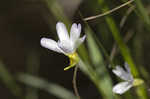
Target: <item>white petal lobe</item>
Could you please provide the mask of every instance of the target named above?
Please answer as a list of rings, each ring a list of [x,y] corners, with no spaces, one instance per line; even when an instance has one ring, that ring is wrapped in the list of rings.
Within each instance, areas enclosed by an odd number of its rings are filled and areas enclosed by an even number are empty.
[[[74,44],[79,37],[81,32],[81,24],[78,24],[78,25],[75,23],[74,23],[71,28],[70,34],[70,38]]]
[[[68,41],[69,41],[69,37],[68,32],[65,25],[61,22],[59,22],[56,24],[56,28],[58,36],[60,41],[65,41],[63,40]]]
[[[51,39],[43,38],[42,38],[40,42],[42,44],[40,45],[51,50],[61,53],[63,53],[61,49],[58,47],[57,42]]]
[[[113,92],[117,94],[122,94],[128,90],[133,86],[132,83],[133,82],[122,82],[118,84],[113,87]]]
[[[78,48],[81,44],[82,43],[83,43],[86,37],[86,35],[84,35],[84,36],[80,38],[76,41],[74,45],[74,49]]]
[[[86,37],[86,35],[85,35],[79,39],[81,43],[83,43]]]
[[[129,80],[127,81],[133,80],[132,77],[132,75],[124,70],[122,67],[118,66],[116,66],[116,68],[112,70],[114,74],[115,74],[119,77],[124,80]]]
[[[66,54],[69,53],[73,53],[74,51],[72,45],[71,46],[70,42],[64,41],[59,42],[61,41],[58,42],[58,47],[62,50],[64,50],[62,51]]]
[[[124,65],[128,73],[131,73],[130,69],[127,62],[125,62]]]

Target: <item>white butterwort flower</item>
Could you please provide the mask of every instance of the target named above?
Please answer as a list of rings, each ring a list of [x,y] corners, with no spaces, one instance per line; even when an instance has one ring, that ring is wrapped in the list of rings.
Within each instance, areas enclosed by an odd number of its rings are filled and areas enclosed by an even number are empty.
[[[121,67],[120,66],[116,66],[116,68],[112,70],[114,74],[121,78],[121,79],[125,81],[118,84],[113,87],[113,92],[118,94],[122,94],[131,88],[131,87],[139,85],[143,83],[143,80],[136,78],[137,79],[133,78],[133,77],[131,73],[130,69],[127,63],[125,63],[125,67],[126,71]]]
[[[42,38],[41,41],[41,45],[44,47],[57,52],[60,53],[62,53],[66,55],[70,58],[70,65],[74,65],[76,64],[78,60],[76,50],[81,43],[83,43],[84,39],[85,41],[86,36],[84,34],[84,36],[80,38],[81,29],[81,25],[79,23],[78,26],[75,22],[72,26],[70,32],[70,37],[68,32],[66,28],[66,27],[62,22],[58,22],[56,25],[57,34],[59,39],[57,42],[51,39],[47,38]]]

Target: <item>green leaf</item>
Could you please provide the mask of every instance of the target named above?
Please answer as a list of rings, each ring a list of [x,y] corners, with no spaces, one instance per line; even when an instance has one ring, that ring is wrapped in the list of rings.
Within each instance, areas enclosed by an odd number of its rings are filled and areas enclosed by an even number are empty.
[[[48,82],[40,78],[36,77],[26,74],[20,74],[19,76],[19,80],[25,84],[29,85],[30,86],[44,90],[53,95],[61,99],[76,99],[76,98],[73,93],[68,90],[65,88],[61,86],[54,83]]]
[[[103,55],[102,57],[101,51],[98,46],[93,36],[92,37],[92,33],[93,35],[92,30],[89,29],[91,28],[86,28],[85,31],[87,35],[87,40],[88,44],[86,45],[88,45],[89,53],[92,63],[95,69],[94,69],[100,80],[99,84],[99,88],[100,87],[104,97],[106,98],[104,99],[113,99],[112,88],[112,82],[107,70],[105,65],[104,64]]]

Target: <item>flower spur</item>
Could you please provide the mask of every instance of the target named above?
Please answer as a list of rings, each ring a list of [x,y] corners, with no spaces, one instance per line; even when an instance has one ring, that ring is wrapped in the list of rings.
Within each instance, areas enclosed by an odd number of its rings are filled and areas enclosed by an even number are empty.
[[[81,25],[79,24],[77,25],[76,23],[72,24],[72,26],[70,32],[70,37],[69,35],[65,25],[61,22],[58,22],[56,25],[57,34],[59,39],[58,42],[55,41],[51,39],[47,38],[42,38],[40,43],[42,44],[40,45],[51,50],[55,51],[59,53],[63,53],[65,55],[69,57],[70,61],[70,66],[69,66],[65,68],[64,69],[64,70],[68,70],[69,69],[77,64],[79,60],[78,55],[76,52],[76,50],[79,46],[84,41],[86,37],[86,35],[84,35],[84,36],[80,38],[81,29]]]

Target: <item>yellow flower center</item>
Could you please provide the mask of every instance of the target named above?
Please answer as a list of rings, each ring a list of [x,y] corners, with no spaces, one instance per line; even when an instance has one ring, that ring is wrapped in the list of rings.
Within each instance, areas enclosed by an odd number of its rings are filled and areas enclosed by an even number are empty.
[[[70,61],[70,65],[68,67],[64,68],[64,72],[65,71],[73,67],[79,62],[79,58],[77,53],[75,52],[67,55],[69,57]]]

